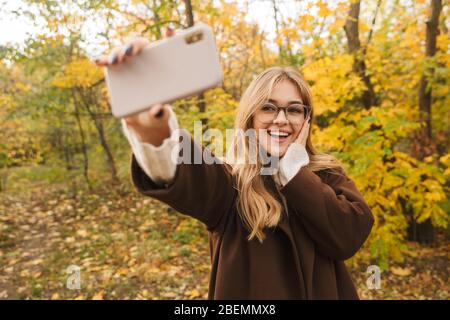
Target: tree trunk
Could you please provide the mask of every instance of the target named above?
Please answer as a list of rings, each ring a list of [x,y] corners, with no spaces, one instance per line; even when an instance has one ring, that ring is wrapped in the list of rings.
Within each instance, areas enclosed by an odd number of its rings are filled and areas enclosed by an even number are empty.
[[[431,88],[426,88],[429,84],[428,77],[434,73],[434,69],[432,66],[426,69],[420,80],[419,89],[419,107],[420,121],[425,123],[425,126],[417,130],[413,136],[414,142],[412,150],[413,156],[420,160],[436,152],[436,145],[432,137],[431,113],[432,99],[432,92]],[[430,13],[426,25],[426,59],[433,57],[436,52],[436,42],[439,31],[439,16],[442,10],[442,0],[430,0]],[[423,223],[419,224],[414,220],[410,222],[408,235],[410,240],[417,241],[421,243],[430,243],[434,241],[434,229],[430,218]]]
[[[6,190],[6,185],[8,174],[7,168],[6,167],[4,168],[0,168],[0,192],[2,192]]]
[[[75,115],[81,140],[82,145],[83,163],[83,174],[87,184],[89,190],[91,190],[92,189],[88,174],[89,162],[88,157],[87,146],[85,141],[85,137],[81,122],[81,118],[80,118],[78,102],[76,98],[76,94],[74,90],[72,92],[74,99],[75,111]]]
[[[192,5],[191,0],[184,0],[185,8],[186,23],[187,27],[190,27],[194,25],[194,19]],[[203,91],[202,93],[198,94],[198,105],[197,103],[200,112],[203,113],[206,111],[206,106],[205,99]],[[201,120],[203,125],[206,125],[208,121],[209,120],[205,117],[204,116]]]
[[[91,101],[87,101],[80,90],[78,90],[78,94],[85,108],[93,121],[95,127],[98,133],[99,140],[102,147],[105,153],[108,165],[110,169],[112,183],[119,184],[119,180],[117,176],[117,171],[115,166],[115,162],[111,151],[105,137],[104,132],[103,125],[101,121],[97,115],[97,113],[93,112],[90,106]]]
[[[279,15],[279,11],[275,0],[272,0],[273,18],[274,16],[275,28],[276,34],[279,35],[279,28],[280,30],[278,16]],[[281,43],[278,44],[279,54],[279,59],[283,64],[286,56],[285,51],[282,43]]]
[[[191,0],[184,0],[185,6],[185,14],[186,18],[187,26],[190,27],[194,25],[194,20],[192,7]]]
[[[352,3],[345,23],[344,28],[347,39],[349,53],[354,56],[353,70],[361,77],[367,89],[363,93],[362,99],[365,108],[368,109],[372,106],[380,105],[369,76],[366,73],[366,66],[364,58],[364,49],[361,48],[361,44],[359,38],[359,27],[358,27],[360,8],[360,0]]]

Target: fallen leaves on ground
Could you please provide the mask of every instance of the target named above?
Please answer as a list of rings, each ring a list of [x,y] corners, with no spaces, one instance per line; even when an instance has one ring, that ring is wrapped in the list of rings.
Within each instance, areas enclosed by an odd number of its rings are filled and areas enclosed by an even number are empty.
[[[201,224],[150,198],[144,197],[133,190],[120,193],[113,190],[98,190],[93,193],[78,191],[75,195],[60,189],[45,188],[38,193],[24,194],[0,194],[0,299],[206,299],[207,295],[210,266],[210,260],[207,233]],[[441,235],[435,247],[426,247],[411,243],[413,249],[403,263],[393,265],[381,275],[381,290],[367,289],[367,266],[353,267],[350,270],[362,299],[449,299],[449,237]],[[69,265],[80,267],[80,289],[67,289]]]

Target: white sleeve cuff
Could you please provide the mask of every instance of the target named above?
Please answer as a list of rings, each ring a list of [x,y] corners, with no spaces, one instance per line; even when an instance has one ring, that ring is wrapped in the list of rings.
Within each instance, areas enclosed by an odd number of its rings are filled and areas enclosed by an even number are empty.
[[[180,146],[179,145],[179,127],[176,116],[171,107],[169,105],[169,125],[171,136],[165,139],[160,146],[155,146],[151,144],[140,141],[136,133],[132,129],[128,127],[124,119],[121,119],[123,131],[129,142],[137,162],[144,172],[156,183],[161,185],[170,183],[175,176],[177,163],[172,159],[176,158],[172,156],[173,153],[178,155]]]
[[[301,168],[309,163],[309,156],[306,150],[305,146],[299,143],[291,143],[288,148],[284,156],[280,159],[279,170],[279,178],[282,186],[286,185],[298,172]]]

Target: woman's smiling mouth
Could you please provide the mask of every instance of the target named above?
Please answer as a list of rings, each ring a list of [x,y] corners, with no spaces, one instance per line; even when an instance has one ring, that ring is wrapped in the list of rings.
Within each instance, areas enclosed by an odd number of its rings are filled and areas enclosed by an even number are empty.
[[[275,129],[277,130],[273,130],[269,129],[267,131],[273,141],[280,143],[287,141],[291,135],[291,133],[286,131]]]

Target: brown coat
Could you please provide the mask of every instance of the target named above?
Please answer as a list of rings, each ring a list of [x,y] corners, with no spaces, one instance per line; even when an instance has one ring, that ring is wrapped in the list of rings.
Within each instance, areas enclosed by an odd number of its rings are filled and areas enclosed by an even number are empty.
[[[351,257],[357,252],[369,235],[374,220],[370,209],[352,181],[341,170],[339,174],[332,174],[328,170],[313,172],[305,166],[280,190],[287,200],[288,216],[285,213],[277,228],[265,228],[266,238],[262,244],[255,238],[249,242],[247,238],[248,232],[238,215],[236,207],[237,193],[231,177],[223,164],[178,164],[173,183],[165,188],[159,187],[149,178],[139,166],[133,153],[131,163],[132,181],[139,192],[166,203],[181,213],[191,216],[203,222],[209,231],[211,260],[212,266],[208,298],[213,299],[358,299],[357,292],[343,261]],[[191,139],[191,157],[196,153],[198,157],[204,148],[193,142],[187,130],[182,132],[183,139]],[[274,187],[273,179],[267,179],[269,188]]]

